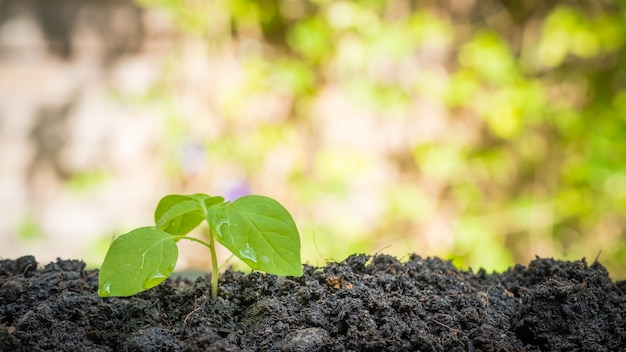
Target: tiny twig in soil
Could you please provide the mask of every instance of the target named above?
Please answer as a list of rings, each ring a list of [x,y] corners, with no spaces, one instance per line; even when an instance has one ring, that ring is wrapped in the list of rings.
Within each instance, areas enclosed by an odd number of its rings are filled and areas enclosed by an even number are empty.
[[[185,318],[183,322],[183,326],[181,332],[181,336],[183,335],[186,328],[188,322],[191,316],[196,313],[200,310],[200,307],[197,306],[197,296],[194,295],[194,308]]]
[[[391,245],[390,243],[389,245],[387,245],[379,249],[374,255],[374,257],[378,256],[382,251],[392,246]]]
[[[25,274],[32,265],[30,264],[28,264],[25,268],[21,274],[17,274],[9,276],[5,279],[4,280],[0,280],[0,284],[7,282],[17,277],[24,276]]]
[[[434,319],[432,321],[439,325],[448,329],[452,331],[453,332],[457,333],[464,334],[464,332],[460,330],[453,328],[449,326]]]
[[[602,252],[602,251],[601,249],[594,260],[594,264],[599,262],[598,261],[598,260]]]

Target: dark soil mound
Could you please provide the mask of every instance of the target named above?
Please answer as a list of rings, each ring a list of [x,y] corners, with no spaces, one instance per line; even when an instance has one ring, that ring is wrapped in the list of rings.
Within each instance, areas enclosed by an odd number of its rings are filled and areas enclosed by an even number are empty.
[[[625,351],[626,345],[626,281],[613,283],[604,268],[598,263],[588,266],[585,261],[565,262],[538,258],[527,267],[517,266],[501,274],[474,273],[456,270],[448,261],[412,256],[405,264],[389,256],[355,255],[340,263],[331,263],[322,268],[306,266],[304,276],[283,278],[259,273],[245,274],[228,271],[220,279],[219,297],[215,302],[210,300],[208,278],[199,278],[194,282],[169,280],[153,289],[130,298],[98,298],[97,293],[97,271],[85,270],[83,262],[59,260],[40,269],[32,256],[0,261],[0,350],[5,351],[232,351],[247,350],[298,351]]]

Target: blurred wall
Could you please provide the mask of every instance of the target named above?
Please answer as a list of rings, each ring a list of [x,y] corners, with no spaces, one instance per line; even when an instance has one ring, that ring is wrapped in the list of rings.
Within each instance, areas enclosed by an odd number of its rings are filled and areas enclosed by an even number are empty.
[[[42,262],[58,257],[80,257],[97,266],[113,236],[151,222],[152,208],[163,194],[200,192],[232,198],[251,192],[275,197],[291,211],[302,233],[304,260],[317,265],[355,252],[436,255],[454,259],[457,265],[501,270],[517,262],[526,263],[536,255],[569,259],[598,256],[615,277],[625,277],[626,156],[626,71],[624,7],[605,0],[591,3],[552,1],[282,1],[107,1],[4,1],[0,3],[0,62],[1,204],[6,220],[0,223],[0,258],[34,253]],[[183,249],[183,265],[202,266],[209,262],[193,244]]]
[[[83,258],[93,265],[102,258],[92,259],[90,255],[102,256],[100,247],[116,234],[150,219],[149,208],[166,186],[162,178],[158,153],[161,130],[158,115],[153,109],[124,103],[115,95],[149,88],[159,72],[158,50],[150,46],[150,35],[143,26],[143,11],[129,1],[0,1],[0,149],[0,206],[3,220],[0,224],[0,257],[10,258],[33,253],[44,263],[57,257]]]

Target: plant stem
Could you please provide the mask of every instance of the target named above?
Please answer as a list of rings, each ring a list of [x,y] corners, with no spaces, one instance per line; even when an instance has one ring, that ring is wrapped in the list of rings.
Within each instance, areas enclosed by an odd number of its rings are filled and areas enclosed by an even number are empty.
[[[196,238],[188,236],[172,236],[173,238],[178,239],[184,239],[196,242],[201,244],[209,248],[211,248],[211,244]]]
[[[209,241],[208,246],[210,250],[211,254],[211,297],[214,301],[217,297],[218,282],[219,268],[217,262],[217,255],[215,245],[214,237],[210,229],[208,214],[208,210],[204,201],[200,201],[201,206],[204,214],[204,218],[206,222],[209,229],[208,233],[209,237]]]
[[[217,262],[217,258],[214,240],[212,233],[209,230],[209,242],[210,246],[209,246],[211,253],[211,269],[212,273],[211,280],[211,286],[212,288],[211,293],[211,297],[214,301],[217,297],[218,281],[219,268]]]
[[[217,297],[218,282],[219,268],[217,262],[217,258],[214,240],[212,235],[209,231],[209,243],[193,237],[187,236],[174,236],[175,238],[180,239],[185,239],[193,241],[201,244],[209,248],[211,255],[211,295],[212,299],[216,299]]]

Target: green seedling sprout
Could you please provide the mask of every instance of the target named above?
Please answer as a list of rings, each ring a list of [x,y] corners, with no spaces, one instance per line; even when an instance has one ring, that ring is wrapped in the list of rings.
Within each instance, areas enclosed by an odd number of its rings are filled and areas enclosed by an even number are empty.
[[[300,256],[300,238],[296,225],[288,211],[275,200],[264,196],[250,195],[239,198],[232,202],[227,202],[221,197],[214,197],[203,194],[169,195],[161,199],[155,211],[155,226],[138,228],[120,236],[113,241],[106,255],[99,273],[99,286],[98,293],[100,297],[119,296],[130,296],[149,289],[164,281],[174,270],[178,257],[177,242],[182,239],[194,241],[209,248],[211,256],[211,295],[214,300],[217,296],[218,280],[218,269],[216,251],[216,241],[220,243],[252,269],[278,275],[301,276],[303,271]],[[203,221],[207,222],[209,229],[208,242],[187,235]]]

